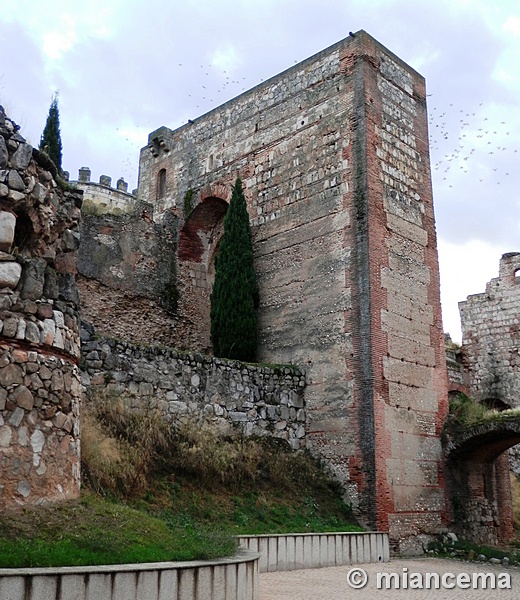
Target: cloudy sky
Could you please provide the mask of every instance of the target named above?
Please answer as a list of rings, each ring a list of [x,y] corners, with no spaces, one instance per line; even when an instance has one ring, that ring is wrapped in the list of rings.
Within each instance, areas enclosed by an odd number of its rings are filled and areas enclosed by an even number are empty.
[[[113,182],[123,175],[132,190],[137,184],[138,150],[146,144],[148,133],[160,126],[177,127],[347,36],[349,32],[364,29],[426,77],[428,86],[432,168],[440,259],[444,328],[460,341],[457,301],[484,290],[486,281],[498,275],[498,261],[503,252],[520,250],[520,1],[511,0],[158,0],[147,4],[141,0],[19,0],[3,5],[0,14],[0,101],[33,146],[38,144],[54,89],[58,91],[64,157],[63,165],[75,179],[80,166],[90,166],[94,182],[103,174],[111,175]]]

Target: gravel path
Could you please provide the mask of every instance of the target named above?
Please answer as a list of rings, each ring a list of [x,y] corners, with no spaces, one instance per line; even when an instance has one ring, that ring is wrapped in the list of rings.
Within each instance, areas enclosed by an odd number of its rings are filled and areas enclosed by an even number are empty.
[[[399,598],[409,600],[429,599],[434,600],[454,600],[459,599],[476,600],[515,599],[520,598],[520,569],[516,567],[506,569],[500,565],[479,564],[448,560],[434,559],[415,559],[411,560],[394,560],[388,563],[312,569],[288,572],[266,573],[260,575],[260,600],[374,600],[378,598],[386,600],[395,600]],[[508,573],[511,577],[511,589],[482,589],[482,585],[477,589],[444,589],[402,589],[376,589],[377,572],[398,572],[402,582],[405,578],[403,569],[407,569],[409,573],[437,573],[441,576],[448,573],[454,574],[467,573],[471,576],[474,573]],[[368,576],[368,582],[363,589],[352,589],[347,583],[347,575],[351,569],[363,568]],[[447,578],[448,584],[453,580]]]

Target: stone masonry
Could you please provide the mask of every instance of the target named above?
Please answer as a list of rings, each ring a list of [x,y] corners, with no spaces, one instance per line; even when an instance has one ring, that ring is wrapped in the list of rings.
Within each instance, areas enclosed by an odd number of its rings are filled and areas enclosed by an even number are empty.
[[[83,334],[82,357],[83,382],[91,394],[100,394],[108,398],[121,398],[133,409],[159,408],[171,422],[177,425],[188,420],[194,423],[210,422],[223,434],[229,434],[235,429],[247,435],[268,435],[288,441],[293,449],[305,448],[306,418],[303,395],[306,377],[295,368],[252,365],[203,356],[196,353],[183,353],[163,347],[141,346],[107,338],[92,338],[85,330]]]
[[[469,296],[467,300],[459,303],[463,336],[461,353],[465,367],[465,389],[460,390],[490,408],[501,410],[520,407],[520,276],[520,253],[507,253],[501,257],[498,277],[489,282],[484,293]],[[513,524],[508,449],[510,449],[511,465],[518,474],[518,444],[520,440],[518,428],[513,420],[509,426],[507,422],[493,425],[502,428],[497,432],[487,429],[491,426],[483,426],[458,454],[449,460],[447,466],[454,521],[462,534],[469,538],[482,543],[503,543],[513,535]]]
[[[232,184],[239,174],[244,183],[253,230],[256,267],[260,289],[260,360],[300,364],[308,374],[305,395],[308,412],[307,445],[323,458],[342,483],[362,522],[371,527],[390,531],[396,550],[410,553],[420,548],[422,534],[431,534],[443,526],[444,508],[440,434],[447,410],[446,368],[440,307],[437,253],[429,166],[425,84],[422,77],[365,33],[359,32],[177,130],[162,127],[150,134],[149,143],[141,152],[138,198],[153,205],[156,222],[171,214],[179,220],[177,260],[178,292],[177,318],[179,324],[177,346],[206,350],[209,346],[209,301],[216,255]]]
[[[497,400],[507,407],[520,407],[520,276],[520,253],[509,253],[503,255],[500,261],[499,277],[491,280],[487,285],[484,293],[469,296],[466,301],[459,303],[463,335],[463,348],[467,358],[470,377],[470,393],[476,400],[490,404]]]
[[[81,384],[77,363],[80,353],[79,322],[79,298],[75,282],[75,256],[79,243],[78,227],[80,215],[81,193],[68,190],[57,183],[56,168],[47,156],[33,149],[18,132],[18,126],[5,116],[4,110],[0,108],[0,508],[76,497],[79,493],[80,478],[79,461],[79,415]]]

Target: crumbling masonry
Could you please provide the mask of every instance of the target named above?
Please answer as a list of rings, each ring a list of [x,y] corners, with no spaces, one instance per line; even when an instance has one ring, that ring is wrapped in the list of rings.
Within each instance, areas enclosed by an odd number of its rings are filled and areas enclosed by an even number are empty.
[[[83,319],[95,327],[98,338],[86,324],[82,332],[83,385],[126,397],[132,407],[153,400],[173,422],[186,418],[211,420],[223,430],[236,425],[245,432],[284,438],[295,448],[308,447],[326,463],[341,483],[360,520],[368,527],[390,532],[394,550],[403,554],[423,551],[422,543],[460,517],[463,531],[475,539],[502,539],[508,523],[499,512],[507,493],[505,479],[488,469],[491,454],[479,457],[494,496],[480,501],[483,478],[467,479],[468,440],[455,440],[448,456],[440,441],[448,410],[448,381],[439,296],[439,278],[429,162],[425,80],[362,30],[175,131],[162,127],[151,133],[141,153],[138,191],[130,195],[122,179],[112,189],[109,177],[92,184],[88,168],[81,169],[77,188],[85,193],[79,250],[76,231],[80,195],[64,192],[13,129],[0,131],[7,144],[3,155],[0,137],[0,212],[18,249],[0,256],[0,271],[6,278],[12,264],[17,275],[2,285],[2,339],[7,357],[0,371],[6,406],[1,405],[0,454],[4,503],[38,501],[77,493],[78,322],[74,278],[76,256]],[[239,174],[243,181],[253,230],[256,271],[260,288],[259,359],[267,363],[291,363],[298,368],[241,365],[203,355],[209,353],[209,301],[218,249],[232,185]],[[469,376],[452,351],[448,362],[450,390],[467,390]],[[39,227],[42,213],[54,220],[43,244],[24,244]],[[457,514],[453,500],[458,493],[472,514]],[[492,388],[493,397],[514,387],[504,374],[503,389]],[[12,162],[23,147],[28,163]],[[469,355],[471,367],[479,372],[480,359]],[[5,233],[6,252],[13,241]]]
[[[0,106],[0,427],[0,509],[14,505],[35,505],[43,502],[76,497],[79,492],[79,415],[81,384],[77,363],[80,355],[79,322],[79,300],[75,279],[75,252],[79,244],[79,227],[81,196],[78,192],[65,190],[57,184],[55,167],[46,156],[33,149],[18,132],[18,127],[7,117]]]
[[[209,351],[209,303],[214,263],[232,183],[239,174],[244,183],[254,235],[255,261],[260,289],[260,360],[295,364],[306,370],[306,445],[324,459],[342,483],[359,516],[370,527],[389,531],[401,552],[420,550],[422,534],[431,534],[442,528],[444,508],[440,435],[447,409],[446,369],[440,307],[436,242],[429,166],[425,84],[423,78],[364,32],[350,37],[177,130],[162,127],[149,135],[149,144],[141,152],[137,211],[133,215],[117,214],[106,201],[103,210],[84,216],[80,254],[80,288],[87,315],[104,334],[125,326],[106,324],[106,309],[111,303],[131,309],[135,299],[148,298],[153,307],[142,326],[132,311],[126,329],[135,343],[159,329],[155,323],[160,319],[163,340],[174,347]],[[135,250],[135,244],[153,246],[161,236],[169,236],[176,252],[176,264],[165,270],[161,251]],[[155,270],[159,275],[143,294],[142,281]],[[149,230],[148,238],[132,234]]]

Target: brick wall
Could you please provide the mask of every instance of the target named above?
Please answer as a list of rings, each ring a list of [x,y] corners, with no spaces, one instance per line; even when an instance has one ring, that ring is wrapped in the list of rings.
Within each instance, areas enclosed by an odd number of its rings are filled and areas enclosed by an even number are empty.
[[[231,186],[238,174],[243,179],[253,230],[256,266],[260,289],[260,357],[264,360],[296,363],[305,366],[308,376],[305,395],[309,412],[308,445],[323,458],[343,484],[360,517],[369,525],[390,530],[394,538],[407,538],[413,552],[417,533],[430,533],[441,525],[444,507],[439,437],[447,408],[446,368],[441,325],[437,255],[430,179],[424,79],[362,31],[173,132],[164,127],[152,133],[140,159],[139,198],[154,204],[157,211],[171,211],[179,217],[181,237],[186,227],[211,254],[204,228],[193,227],[182,203],[188,190],[193,190],[194,213],[208,201],[228,200]],[[193,325],[191,339],[207,340],[209,294],[198,291],[209,288],[211,261],[192,260],[197,268],[184,279],[178,314],[181,322],[185,313]],[[167,169],[166,194],[156,199],[159,170]],[[186,313],[197,298],[200,319]]]

